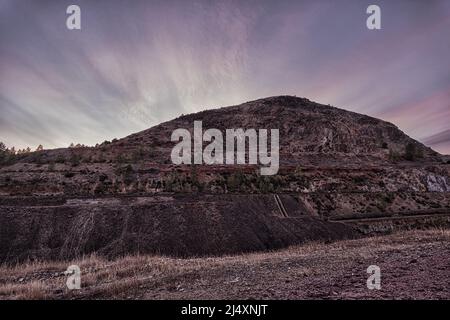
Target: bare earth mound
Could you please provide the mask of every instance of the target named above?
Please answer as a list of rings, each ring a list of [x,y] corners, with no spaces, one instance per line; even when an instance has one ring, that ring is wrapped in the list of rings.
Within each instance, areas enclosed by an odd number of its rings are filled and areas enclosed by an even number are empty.
[[[198,195],[179,195],[129,198],[73,199],[62,205],[40,205],[36,202],[34,206],[3,206],[0,218],[0,260],[13,262],[28,259],[67,259],[95,252],[101,256],[116,257],[134,253],[161,253],[174,256],[217,255],[281,248],[311,240],[319,240],[328,241],[355,237],[359,234],[351,227],[341,223],[327,222],[311,216],[304,216],[297,208],[295,198],[287,196],[283,197],[289,217],[281,217],[272,195],[224,195],[216,196],[200,194]]]

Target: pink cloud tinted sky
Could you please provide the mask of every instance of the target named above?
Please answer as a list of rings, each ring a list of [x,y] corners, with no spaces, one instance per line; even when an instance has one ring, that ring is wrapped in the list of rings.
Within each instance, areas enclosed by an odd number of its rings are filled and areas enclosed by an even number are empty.
[[[234,0],[214,1],[26,1],[0,0],[0,139],[8,145],[18,147],[43,145],[48,148],[63,147],[75,142],[91,145],[104,140],[127,135],[180,115],[204,109],[235,104],[263,97],[284,94],[303,96],[315,101],[374,116],[394,123],[409,135],[444,153],[450,153],[450,120],[450,0],[418,1],[377,1],[382,11],[382,30],[371,31],[366,28],[366,8],[372,1],[352,0],[292,1]],[[66,7],[73,3],[80,5],[82,12],[82,31],[70,31],[65,27]]]

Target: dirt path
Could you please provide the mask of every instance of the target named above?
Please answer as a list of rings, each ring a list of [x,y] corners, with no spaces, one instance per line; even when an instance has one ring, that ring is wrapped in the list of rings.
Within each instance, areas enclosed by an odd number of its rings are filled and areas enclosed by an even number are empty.
[[[115,261],[107,261],[94,257],[68,263],[38,263],[18,266],[14,268],[0,268],[0,299],[31,297],[39,298],[74,299],[99,298],[145,299],[375,299],[450,299],[450,230],[429,230],[401,232],[391,235],[325,244],[313,243],[274,252],[249,254],[228,257],[187,259],[141,256],[126,257]],[[70,263],[80,265],[82,273],[82,289],[75,291],[65,289],[66,276],[62,273]],[[369,290],[366,285],[368,275],[366,270],[369,265],[378,265],[381,270],[381,290]]]

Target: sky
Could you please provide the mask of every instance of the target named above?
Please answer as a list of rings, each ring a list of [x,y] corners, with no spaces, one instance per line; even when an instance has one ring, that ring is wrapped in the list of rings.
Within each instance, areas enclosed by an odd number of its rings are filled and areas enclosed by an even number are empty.
[[[68,146],[71,142],[92,145],[140,131],[183,114],[241,103],[270,96],[289,94],[376,117],[392,122],[409,135],[445,154],[450,153],[450,0],[392,0],[388,1],[362,0],[271,1],[257,0],[220,1],[168,0],[163,1],[75,0],[0,0],[0,140],[8,146],[36,148],[40,143],[47,149]],[[66,26],[66,9],[71,3],[81,7],[81,30],[69,30]],[[366,9],[371,3],[381,7],[381,30],[369,30],[366,26]]]

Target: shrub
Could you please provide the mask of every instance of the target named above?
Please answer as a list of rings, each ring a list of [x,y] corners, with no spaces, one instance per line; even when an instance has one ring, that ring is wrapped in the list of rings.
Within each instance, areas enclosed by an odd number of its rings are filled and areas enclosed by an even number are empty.
[[[138,148],[140,149],[134,151],[132,155],[132,158],[133,162],[137,162],[143,159],[145,155],[145,151],[141,148]]]
[[[65,163],[66,160],[64,156],[60,154],[61,155],[58,155],[55,161],[57,163]]]
[[[399,153],[391,149],[389,149],[389,160],[396,162],[397,161],[401,158]]]
[[[233,173],[227,177],[227,186],[228,190],[233,191],[239,191],[242,183],[243,181],[243,174],[240,172],[236,172],[238,173]]]
[[[182,183],[177,174],[173,173],[170,173],[169,175],[163,178],[163,186],[165,191],[172,192],[178,192],[182,190]]]
[[[10,149],[12,150],[7,149],[4,143],[2,142],[0,142],[0,165],[8,165],[14,163],[19,157],[16,156],[14,148]]]
[[[258,179],[258,188],[261,193],[269,193],[274,191],[274,187],[272,183],[270,178],[265,176],[259,176]]]
[[[191,166],[190,178],[192,186],[197,188],[198,191],[202,191],[204,187],[204,185],[200,182],[197,171],[197,167],[195,164]]]
[[[67,172],[63,175],[67,178],[71,178],[75,176],[75,173],[73,172]]]
[[[85,158],[83,158],[83,162],[86,163],[91,163],[92,161],[92,156],[90,155]]]
[[[73,153],[71,156],[70,161],[73,167],[75,167],[79,165],[80,164],[81,156],[77,154]]]
[[[129,183],[133,182],[134,178],[134,171],[133,167],[129,164],[128,165],[121,167],[116,168],[116,172],[115,170],[116,175],[121,176],[122,176],[123,179],[125,183],[129,184]]]
[[[122,155],[124,154],[119,154],[116,158],[116,162],[120,163],[124,163],[126,162],[126,158]]]
[[[418,158],[423,158],[423,153],[422,149],[418,149],[416,145],[412,143],[408,143],[405,148],[405,151],[404,158],[409,161],[413,161],[417,159]]]

